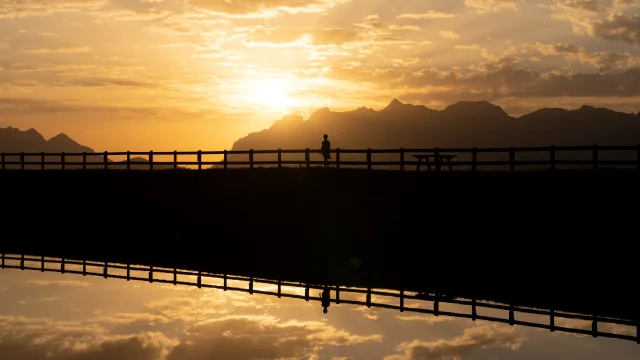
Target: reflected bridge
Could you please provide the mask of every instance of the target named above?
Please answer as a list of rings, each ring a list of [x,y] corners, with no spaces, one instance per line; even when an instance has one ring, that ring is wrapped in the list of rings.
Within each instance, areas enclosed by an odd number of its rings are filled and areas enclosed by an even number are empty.
[[[474,321],[479,320],[536,328],[568,333],[625,340],[640,343],[640,328],[637,321],[574,313],[549,309],[538,309],[511,304],[507,305],[483,300],[458,298],[447,295],[365,288],[333,286],[222,274],[216,274],[199,271],[161,268],[149,266],[34,256],[2,253],[1,262],[1,269],[14,269],[110,278],[132,281],[190,286],[273,296],[317,302],[323,302],[321,292],[328,291],[330,304],[360,305],[369,308],[384,308],[398,311],[464,318]],[[456,308],[448,310],[447,306]]]

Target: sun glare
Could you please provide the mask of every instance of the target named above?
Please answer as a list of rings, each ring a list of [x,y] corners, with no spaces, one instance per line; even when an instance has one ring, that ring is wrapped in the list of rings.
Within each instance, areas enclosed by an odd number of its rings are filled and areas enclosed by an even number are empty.
[[[252,82],[250,86],[251,88],[249,92],[249,102],[268,107],[274,110],[286,110],[295,105],[294,99],[289,94],[290,85],[287,81],[281,80],[267,80],[261,81]]]

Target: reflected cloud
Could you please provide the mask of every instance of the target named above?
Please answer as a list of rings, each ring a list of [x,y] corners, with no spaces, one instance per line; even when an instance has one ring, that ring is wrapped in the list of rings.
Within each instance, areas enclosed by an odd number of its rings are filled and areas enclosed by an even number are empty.
[[[450,340],[442,340],[427,342],[416,340],[401,343],[396,350],[404,353],[400,355],[390,355],[385,357],[384,360],[390,360],[427,359],[429,360],[462,359],[481,349],[502,348],[506,348],[512,350],[519,350],[525,339],[521,333],[512,328],[497,326],[483,326],[470,327],[464,330],[463,334]]]

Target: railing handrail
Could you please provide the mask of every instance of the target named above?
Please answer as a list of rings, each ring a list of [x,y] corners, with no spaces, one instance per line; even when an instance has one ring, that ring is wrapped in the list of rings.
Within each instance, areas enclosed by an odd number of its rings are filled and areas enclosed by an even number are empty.
[[[441,148],[437,147],[427,148],[381,148],[377,149],[369,148],[343,148],[334,148],[329,151],[333,154],[338,152],[345,153],[363,154],[370,153],[414,153],[441,152],[470,153],[474,152],[482,153],[489,152],[506,153],[513,150],[517,152],[548,152],[553,149],[556,151],[592,151],[595,147],[600,151],[632,151],[640,149],[640,145],[599,145],[594,145],[549,146],[527,147],[491,147],[483,148],[479,147],[463,148]],[[226,154],[231,155],[264,154],[304,154],[308,152],[312,154],[320,152],[320,148],[297,149],[260,149],[238,150],[226,150],[204,151],[200,150],[180,151],[121,151],[87,152],[0,152],[5,156],[89,156],[93,157],[100,156],[142,156],[152,154],[159,156],[184,155],[222,155]]]
[[[335,295],[329,302],[337,304],[349,304],[411,312],[457,317],[475,320],[483,320],[563,332],[628,340],[640,343],[640,322],[628,320],[550,310],[544,310],[512,305],[503,305],[475,299],[450,299],[431,295],[423,296],[407,294],[403,291],[385,291],[370,289],[363,289],[326,285]],[[51,258],[43,256],[36,256],[9,254],[1,253],[1,268],[77,274],[79,275],[142,281],[220,289],[226,291],[236,291],[300,299],[308,301],[322,301],[319,297],[310,295],[310,289],[319,290],[326,289],[324,284],[306,284],[294,282],[194,271],[160,268],[148,266],[71,259]],[[598,323],[622,325],[636,328],[636,336],[613,333],[598,330]],[[592,330],[571,328],[555,325],[555,318],[592,321]],[[549,324],[518,320],[515,319],[515,312],[528,314],[548,316]],[[439,304],[453,304],[471,306],[470,314],[439,310]],[[477,308],[509,311],[508,319],[477,314]],[[434,303],[431,309],[405,306],[405,300],[414,300]],[[390,297],[398,299],[399,305],[372,302],[372,295]],[[340,299],[339,293],[366,294],[366,301]],[[277,285],[278,292],[254,289],[256,283]],[[305,289],[305,295],[293,294],[282,292],[282,286]],[[213,278],[223,280],[223,285],[204,284],[201,278]],[[248,281],[248,288],[228,286],[227,281]],[[154,273],[173,274],[173,280],[153,278]],[[196,282],[178,281],[178,275],[198,277]],[[109,269],[126,270],[126,275],[109,274]],[[132,276],[130,271],[149,272],[147,277]],[[103,271],[97,272],[87,270],[87,267],[99,267]],[[65,267],[70,265],[82,267],[82,270],[73,270]],[[59,268],[48,268],[44,264],[58,264]],[[41,266],[30,266],[25,262],[35,262]],[[20,264],[9,265],[8,261],[18,261]]]
[[[437,148],[361,149],[344,149],[336,148],[331,150],[336,159],[329,162],[339,168],[342,165],[366,166],[370,170],[375,166],[399,166],[400,170],[404,170],[406,165],[420,165],[421,161],[406,160],[404,155],[431,153],[436,154],[434,164],[437,170],[442,166],[470,166],[472,171],[476,171],[478,166],[509,166],[512,173],[518,165],[549,165],[551,170],[555,170],[557,165],[591,165],[594,171],[601,165],[620,166],[633,166],[640,170],[640,145],[601,145],[595,144],[587,146],[510,147],[480,148]],[[249,165],[250,169],[257,165],[277,165],[280,169],[284,165],[297,165],[301,166],[322,165],[324,161],[311,160],[311,155],[319,153],[321,149],[308,149],[247,150],[199,151],[171,151],[126,152],[78,153],[43,153],[0,153],[0,170],[7,170],[7,165],[19,165],[21,170],[25,170],[27,165],[39,165],[43,171],[47,165],[61,166],[63,170],[68,166],[82,166],[83,170],[90,166],[100,166],[105,169],[116,168],[126,165],[127,171],[133,166],[148,166],[151,171],[156,166],[172,166],[177,170],[179,165],[196,165],[200,171],[204,165],[222,166],[226,169],[231,165]],[[600,158],[601,151],[635,151],[636,155],[633,160],[605,160]],[[590,152],[591,160],[575,160],[557,159],[557,152],[575,151]],[[445,165],[437,155],[444,153],[470,153],[473,160],[448,160]],[[550,153],[546,160],[517,160],[516,153]],[[478,160],[478,155],[484,153],[509,153],[509,160]],[[399,160],[377,161],[372,160],[372,154],[399,154]],[[366,161],[341,160],[342,154],[366,154]],[[304,160],[282,160],[282,154],[304,154]],[[277,154],[277,160],[255,160],[254,156],[261,154]],[[213,161],[203,161],[203,155],[223,155],[223,160]],[[248,155],[248,161],[229,161],[229,155]],[[198,161],[178,161],[179,156],[196,155]],[[173,156],[173,161],[154,161],[154,156]],[[149,156],[141,162],[132,161],[132,156]],[[126,156],[126,160],[113,161],[108,156]],[[51,157],[59,157],[59,161],[52,161]],[[430,162],[425,163],[430,169]],[[37,156],[39,160],[31,161]],[[77,157],[82,157],[81,162]]]

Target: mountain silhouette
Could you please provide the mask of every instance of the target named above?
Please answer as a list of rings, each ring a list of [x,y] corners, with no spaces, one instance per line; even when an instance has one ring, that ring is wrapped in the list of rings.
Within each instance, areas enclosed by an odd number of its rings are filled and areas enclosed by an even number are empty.
[[[92,154],[96,152],[91,148],[78,143],[65,134],[61,133],[47,140],[36,130],[32,128],[28,130],[24,131],[17,128],[9,127],[5,128],[0,128],[0,152],[9,153],[70,153],[83,153]],[[140,157],[133,157],[130,161],[131,163],[130,168],[136,170],[149,170],[148,159]],[[65,156],[65,162],[70,163],[77,163],[82,161],[82,156]],[[103,162],[103,156],[91,156],[87,158],[87,162]],[[60,156],[46,156],[44,161],[49,162],[61,161]],[[31,157],[27,156],[25,160],[29,162],[40,162],[41,156]],[[154,165],[154,169],[173,169],[172,165]],[[41,165],[36,164],[26,166],[27,169],[40,169]],[[19,157],[6,156],[6,161],[19,161]],[[55,165],[45,165],[49,169],[61,168],[61,166]],[[89,165],[88,168],[104,168],[104,165]],[[65,167],[71,169],[82,167],[79,165],[68,165]],[[108,159],[108,163],[122,163],[125,161],[115,161]],[[16,168],[21,167],[18,165],[9,165],[8,168]],[[122,169],[127,168],[123,165],[119,165],[117,168]],[[154,161],[170,161],[165,159],[157,159]]]
[[[561,145],[635,145],[640,139],[640,113],[634,115],[586,105],[574,110],[554,108],[544,108],[519,117],[511,117],[499,106],[483,101],[472,102],[463,101],[450,105],[443,110],[434,110],[421,105],[405,104],[395,98],[389,105],[379,111],[362,107],[352,111],[334,112],[327,108],[318,109],[305,121],[298,115],[288,115],[277,121],[269,129],[249,134],[233,143],[232,150],[292,148],[299,149],[318,148],[323,134],[328,133],[333,146],[345,149],[354,148],[387,148],[478,147],[538,146]]]
[[[5,152],[9,153],[14,152],[37,153],[43,152],[52,153],[58,153],[62,152],[73,153],[80,153],[85,152],[94,154],[94,150],[86,146],[80,145],[65,134],[61,133],[56,136],[46,140],[39,132],[32,128],[25,131],[12,127],[8,127],[4,129],[0,128],[0,152]]]

